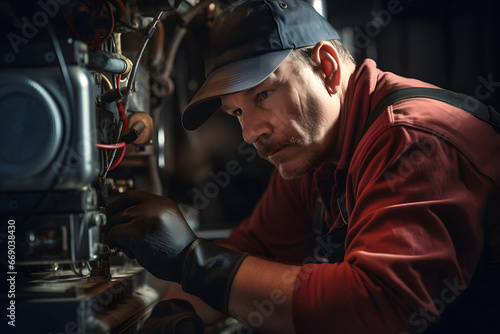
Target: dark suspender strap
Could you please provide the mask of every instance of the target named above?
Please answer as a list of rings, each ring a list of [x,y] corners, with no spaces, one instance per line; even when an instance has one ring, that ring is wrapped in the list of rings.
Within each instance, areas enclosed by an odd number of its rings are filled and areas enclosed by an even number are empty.
[[[387,107],[399,101],[410,98],[428,98],[444,102],[468,112],[479,119],[493,126],[496,133],[500,133],[500,114],[493,108],[484,104],[472,97],[445,90],[428,88],[404,88],[392,92],[383,97],[377,104],[368,117],[361,136],[365,134],[369,128],[381,114],[385,111]],[[486,320],[472,300],[467,299],[464,293],[463,300],[450,309],[451,318],[446,317],[430,332],[434,333],[442,333],[443,329],[447,329],[451,325],[458,325],[460,333],[493,333],[488,325]],[[344,260],[345,250],[345,238],[347,233],[348,215],[346,204],[346,194],[344,185],[337,199],[339,210],[345,225],[317,239],[318,244],[322,247],[329,262],[340,262]],[[494,319],[498,322],[498,316],[489,314],[488,320]]]
[[[324,222],[324,207],[318,196],[315,206],[315,226],[313,233],[316,247],[313,256],[319,262],[329,262],[331,263],[344,261],[345,249],[344,245],[347,232],[348,220],[348,216],[346,204],[346,195],[344,189],[337,198],[337,204],[339,208],[339,212],[345,224],[340,228],[335,229],[331,232],[326,234],[326,225]]]
[[[391,105],[399,101],[410,98],[426,98],[441,101],[466,111],[483,121],[493,126],[496,132],[500,134],[500,114],[493,108],[472,97],[446,90],[430,88],[416,87],[411,87],[394,90],[383,97],[376,105],[369,115],[364,126],[361,137],[366,133],[369,128],[382,113]],[[336,249],[333,253],[337,255],[329,257],[330,262],[343,261],[343,254],[344,242],[339,242],[342,237],[345,238],[347,227],[349,220],[346,202],[345,181],[343,186],[337,199],[339,210],[345,225],[341,228],[334,230],[330,233],[316,238],[320,245],[329,244],[327,238],[333,236],[336,242]],[[316,233],[321,230],[324,223],[323,215],[318,214],[323,208],[321,202],[317,200],[316,207]],[[332,248],[329,247],[327,255],[332,253]]]
[[[321,201],[320,197],[316,197],[315,208],[315,224],[313,232],[314,234],[315,239],[325,234],[328,231],[325,231],[324,216],[324,210],[325,212],[324,206]]]
[[[341,192],[337,198],[337,203],[341,217],[345,224],[346,225],[348,225],[349,221],[349,219],[346,202],[346,196],[345,185]]]
[[[387,107],[399,101],[410,98],[428,98],[444,102],[466,111],[481,120],[486,122],[494,127],[496,132],[500,133],[500,113],[496,111],[493,107],[486,105],[473,97],[446,90],[430,88],[413,87],[409,88],[404,88],[393,91],[384,96],[377,104],[368,117],[362,133],[363,136],[373,123],[382,113]]]

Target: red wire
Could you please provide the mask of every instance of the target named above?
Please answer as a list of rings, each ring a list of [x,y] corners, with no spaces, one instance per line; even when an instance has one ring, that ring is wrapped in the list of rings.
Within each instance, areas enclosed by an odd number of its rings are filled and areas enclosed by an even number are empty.
[[[123,105],[121,102],[117,102],[117,106],[119,111],[120,117],[123,123],[123,127],[125,131],[129,129],[128,121],[125,113]],[[119,74],[117,80],[117,87],[119,91],[120,87],[121,74]]]
[[[118,149],[123,148],[127,145],[126,144],[125,142],[119,142],[121,143],[113,144],[96,144],[97,147],[103,149]]]
[[[121,119],[123,123],[123,127],[125,131],[129,129],[127,117],[126,117],[123,105],[121,102],[118,102],[117,105],[119,110],[120,116]]]
[[[103,43],[110,38],[113,32],[115,24],[114,15],[111,6],[110,2],[107,0],[105,2],[109,13],[111,18],[111,28],[110,28],[108,33],[104,38],[99,41],[92,44],[89,45],[94,48],[99,46]]]
[[[124,130],[128,130],[129,126],[128,127],[128,122],[124,109],[123,105],[121,102],[117,102],[117,106],[119,111],[120,117],[123,123],[123,126]],[[113,169],[120,164],[123,159],[125,155],[126,150],[126,146],[125,145],[121,151],[120,156],[114,161],[109,170]],[[117,78],[117,89],[119,90],[120,88],[121,74],[119,74]]]
[[[109,170],[111,170],[115,168],[118,164],[120,164],[123,159],[124,155],[125,155],[126,147],[125,145],[121,151],[121,153],[120,155],[111,166]]]
[[[121,142],[117,144],[97,144],[95,145],[99,148],[106,149],[121,149],[121,152],[119,157],[113,163],[109,169],[110,170],[114,169],[122,161],[126,151],[126,144],[125,142]]]

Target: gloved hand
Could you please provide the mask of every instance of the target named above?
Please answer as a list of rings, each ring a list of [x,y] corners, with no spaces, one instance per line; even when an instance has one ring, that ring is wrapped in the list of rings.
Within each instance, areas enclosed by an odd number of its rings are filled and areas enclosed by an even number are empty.
[[[164,280],[180,282],[182,266],[190,244],[197,238],[185,220],[175,203],[169,199],[141,191],[130,191],[117,197],[106,209],[108,219],[106,227],[106,242],[110,247],[119,248],[130,258],[137,258],[138,263],[155,276]]]
[[[189,227],[177,206],[174,202],[166,198],[141,191],[129,191],[117,197],[107,208],[106,244],[114,248],[121,248],[125,254],[131,258],[137,258],[138,263],[158,278],[181,283],[183,290],[188,293],[195,295],[217,310],[227,313],[230,288],[235,275],[241,263],[247,254],[233,251],[198,238]]]

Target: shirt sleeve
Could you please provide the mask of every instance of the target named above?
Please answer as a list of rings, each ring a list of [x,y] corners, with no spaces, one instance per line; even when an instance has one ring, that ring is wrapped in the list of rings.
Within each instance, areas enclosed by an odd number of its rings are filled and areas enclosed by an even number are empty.
[[[275,169],[267,188],[250,217],[246,219],[236,228],[232,232],[228,238],[217,243],[233,245],[237,250],[249,252],[254,255],[282,261],[300,262],[308,252],[311,246],[311,231],[313,223],[314,192],[311,188],[313,183],[311,174],[295,180],[284,180]]]
[[[424,131],[396,126],[360,142],[366,147],[353,156],[347,180],[347,205],[350,217],[345,247],[346,251],[344,262],[331,264],[310,264],[303,266],[297,278],[293,298],[294,321],[297,333],[394,333],[421,332],[438,319],[445,306],[453,302],[465,288],[474,270],[482,249],[484,231],[481,221],[491,184],[487,178],[480,174],[458,150],[443,139]]]

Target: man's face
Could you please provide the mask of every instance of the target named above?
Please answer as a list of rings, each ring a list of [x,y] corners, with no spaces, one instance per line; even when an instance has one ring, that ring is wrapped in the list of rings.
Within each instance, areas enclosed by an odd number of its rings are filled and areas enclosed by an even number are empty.
[[[289,56],[276,71],[260,84],[253,88],[242,92],[228,95],[221,97],[222,103],[222,110],[238,118],[242,129],[243,137],[246,142],[254,145],[259,155],[277,167],[283,178],[290,179],[300,177],[308,172],[322,161],[328,159],[334,146],[335,131],[339,113],[338,99],[334,99],[328,92],[323,81],[310,68],[305,65],[298,69]]]

